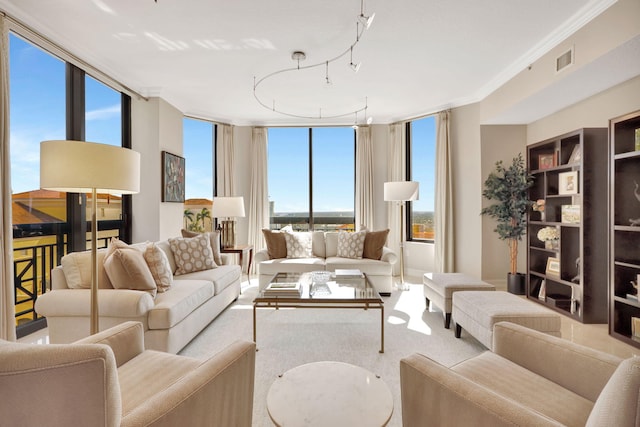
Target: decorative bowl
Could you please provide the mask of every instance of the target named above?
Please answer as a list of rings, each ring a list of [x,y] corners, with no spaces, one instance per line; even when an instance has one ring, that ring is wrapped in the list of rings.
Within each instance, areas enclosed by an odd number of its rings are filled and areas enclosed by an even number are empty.
[[[311,273],[312,277],[312,282],[315,284],[325,284],[329,281],[331,276],[331,272],[327,271],[314,271]]]

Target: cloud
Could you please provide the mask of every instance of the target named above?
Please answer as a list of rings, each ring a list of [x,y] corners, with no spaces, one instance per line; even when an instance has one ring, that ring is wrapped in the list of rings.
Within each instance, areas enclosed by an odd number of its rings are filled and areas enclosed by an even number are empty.
[[[86,112],[86,116],[85,117],[87,121],[98,120],[106,120],[110,119],[114,117],[119,117],[121,113],[121,108],[120,104],[115,104],[115,105],[107,107]]]

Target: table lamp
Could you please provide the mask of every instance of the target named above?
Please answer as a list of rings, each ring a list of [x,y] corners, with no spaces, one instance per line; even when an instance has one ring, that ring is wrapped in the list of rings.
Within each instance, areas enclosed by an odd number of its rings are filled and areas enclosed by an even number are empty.
[[[222,230],[221,231],[221,244],[223,248],[230,248],[236,246],[236,224],[235,217],[245,217],[244,203],[243,196],[237,197],[215,197],[213,203],[211,216],[218,218],[227,218],[221,221]]]

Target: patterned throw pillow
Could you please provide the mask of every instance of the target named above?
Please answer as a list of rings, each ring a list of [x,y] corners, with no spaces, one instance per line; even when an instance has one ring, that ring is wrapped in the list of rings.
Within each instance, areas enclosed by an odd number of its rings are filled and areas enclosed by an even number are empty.
[[[164,292],[170,289],[173,282],[173,276],[169,262],[169,261],[164,251],[158,247],[154,242],[147,245],[147,246],[143,254],[144,258],[155,281],[158,292]]]
[[[211,246],[209,237],[203,234],[192,238],[170,238],[169,243],[172,250],[177,268],[175,275],[180,275],[192,272],[212,269],[218,267],[213,258],[213,252]]]
[[[352,232],[339,231],[338,238],[337,256],[339,257],[346,258],[361,259],[363,255],[364,243],[366,235],[366,231]]]
[[[285,238],[287,254],[286,255],[287,258],[307,258],[312,257],[312,233],[308,232],[287,232],[283,233]]]
[[[215,230],[215,231],[203,233],[206,235],[209,237],[211,246],[213,251],[214,262],[218,265],[222,265],[221,253],[220,249],[221,243],[220,230]],[[181,231],[182,237],[196,237],[202,233],[182,229]]]

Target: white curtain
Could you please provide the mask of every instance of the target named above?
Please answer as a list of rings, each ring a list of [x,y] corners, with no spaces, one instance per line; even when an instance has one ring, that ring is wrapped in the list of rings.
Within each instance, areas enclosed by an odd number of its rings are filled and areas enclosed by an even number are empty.
[[[405,155],[406,149],[406,145],[405,122],[391,124],[389,128],[389,142],[387,157],[387,181],[404,181],[406,177]],[[390,230],[387,243],[392,250],[399,256],[400,252],[400,240],[402,235],[400,229],[400,208],[397,202],[387,202],[387,210],[388,226]],[[399,262],[394,265],[394,275],[399,274],[400,263]]]
[[[0,16],[0,148],[0,172],[2,183],[0,187],[0,216],[2,220],[2,232],[0,236],[0,278],[1,282],[0,299],[0,339],[16,341],[13,270],[12,227],[12,210],[10,159],[9,128],[9,78],[8,29],[4,17]]]
[[[248,243],[254,247],[254,253],[262,249],[266,248],[261,229],[269,227],[269,211],[268,188],[267,163],[267,150],[268,140],[266,128],[253,128],[252,135],[250,158],[251,175],[250,182],[248,238]],[[255,263],[253,263],[252,270],[255,271]]]
[[[356,143],[356,170],[355,183],[356,187],[355,202],[355,229],[359,230],[362,225],[366,226],[369,230],[373,230],[374,224],[374,204],[373,161],[373,150],[371,134],[371,128],[362,126],[357,129],[356,134],[357,138]]]
[[[436,160],[435,223],[435,244],[434,267],[437,272],[454,272],[454,246],[453,211],[452,206],[453,192],[451,166],[450,139],[450,111],[443,111],[438,114],[436,120],[437,135],[436,148]]]
[[[216,156],[217,195],[222,197],[235,196],[233,179],[234,159],[233,130],[233,126],[225,124],[218,124],[217,129],[216,147],[217,145]]]

